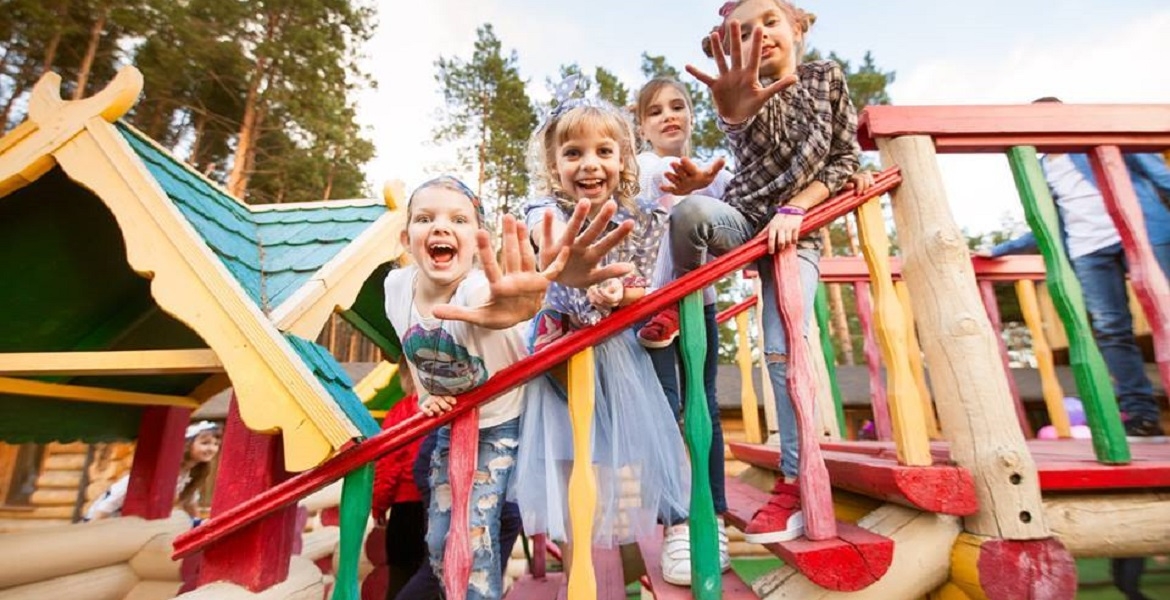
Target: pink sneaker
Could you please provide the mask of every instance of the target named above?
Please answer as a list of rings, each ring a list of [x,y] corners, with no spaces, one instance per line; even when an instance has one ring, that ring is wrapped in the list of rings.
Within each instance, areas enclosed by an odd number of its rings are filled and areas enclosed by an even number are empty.
[[[677,308],[671,308],[658,313],[645,325],[638,331],[638,338],[641,345],[648,348],[658,349],[667,347],[679,336],[679,313]]]
[[[803,517],[799,487],[797,484],[785,483],[782,478],[776,484],[767,503],[756,512],[744,532],[744,540],[750,543],[761,544],[775,543],[793,540],[803,535]]]

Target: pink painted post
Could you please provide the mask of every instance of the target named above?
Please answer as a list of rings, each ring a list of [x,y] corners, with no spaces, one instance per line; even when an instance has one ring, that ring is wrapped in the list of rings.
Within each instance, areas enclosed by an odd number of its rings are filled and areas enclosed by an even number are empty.
[[[1117,146],[1101,146],[1094,149],[1089,155],[1097,181],[1108,211],[1120,234],[1128,266],[1130,282],[1150,324],[1154,340],[1155,358],[1164,386],[1170,387],[1170,285],[1153,255],[1146,231],[1144,218],[1120,151]]]
[[[185,430],[190,422],[191,408],[150,406],[143,411],[126,497],[122,512],[123,516],[135,516],[150,520],[169,518],[175,505],[176,494],[175,490],[185,450]]]
[[[869,283],[864,281],[855,281],[854,286],[857,312],[864,337],[864,353],[866,358],[871,396],[871,407],[874,418],[875,432],[879,440],[893,440],[892,426],[885,383],[882,373],[882,359],[874,328],[872,306]]]
[[[1014,376],[1010,366],[1010,361],[1002,333],[1003,329],[1001,316],[994,288],[994,282],[989,280],[979,280],[978,284],[982,301],[994,332],[1008,385],[1013,401],[1017,419],[1026,438],[1034,438],[1034,433],[1028,421],[1025,408],[1022,402]]]
[[[471,485],[476,472],[479,432],[478,407],[455,419],[451,429],[451,441],[448,463],[448,471],[452,502],[450,522],[443,559],[443,581],[447,597],[453,600],[463,600],[466,595],[471,572],[471,547],[469,518]]]
[[[284,581],[287,577],[295,538],[301,534],[296,529],[297,505],[291,504],[221,540],[204,551],[199,577],[199,585],[220,581],[228,581],[257,593]],[[276,485],[288,477],[283,468],[283,455],[280,437],[273,435],[262,435],[251,432],[240,418],[236,399],[233,394],[224,434],[221,459],[212,506],[213,516]]]
[[[798,275],[799,267],[795,246],[790,244],[786,249],[776,254],[773,266],[777,290],[777,300],[788,341],[788,366],[787,383],[797,422],[800,458],[799,479],[805,523],[805,538],[816,541],[837,538],[837,526],[834,514],[829,476],[820,449],[813,417],[815,403],[816,377],[804,339],[803,296]]]

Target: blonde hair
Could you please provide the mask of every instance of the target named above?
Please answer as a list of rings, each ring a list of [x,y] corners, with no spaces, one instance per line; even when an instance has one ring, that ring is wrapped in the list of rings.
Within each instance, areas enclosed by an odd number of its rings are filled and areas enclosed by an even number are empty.
[[[642,125],[652,102],[663,89],[673,88],[680,94],[684,101],[693,124],[694,116],[694,105],[688,90],[681,82],[671,77],[660,76],[650,80],[638,91],[635,107],[635,117],[638,125]],[[682,150],[685,156],[690,156],[691,141],[687,139]]]
[[[801,61],[805,52],[804,38],[811,27],[816,21],[816,15],[799,8],[787,0],[770,0],[787,16],[795,31],[801,34],[801,38],[796,48],[796,58],[797,64]],[[724,51],[728,51],[726,32],[727,22],[733,10],[750,0],[734,0],[734,2],[726,2],[720,10],[723,20],[721,24],[713,28],[712,32],[719,31],[723,39]],[[714,58],[709,35],[703,38],[701,42],[702,50],[707,57]]]
[[[577,201],[561,189],[556,166],[557,150],[564,143],[588,128],[598,128],[603,133],[617,142],[621,161],[621,168],[618,185],[614,195],[618,204],[630,211],[636,210],[636,198],[639,192],[638,170],[634,148],[634,132],[629,118],[611,104],[601,101],[591,101],[574,105],[560,111],[554,111],[551,117],[533,136],[530,144],[528,160],[532,184],[536,193],[556,197],[566,209]]]

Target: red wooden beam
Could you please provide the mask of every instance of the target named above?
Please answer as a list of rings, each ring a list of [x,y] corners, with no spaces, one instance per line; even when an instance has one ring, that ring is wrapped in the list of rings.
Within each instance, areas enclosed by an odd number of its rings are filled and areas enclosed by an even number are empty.
[[[719,312],[716,316],[716,323],[722,324],[734,318],[741,313],[755,306],[757,302],[757,298],[752,296]]]
[[[893,559],[894,541],[849,523],[837,522],[838,537],[820,541],[811,541],[804,537],[788,542],[765,544],[766,548],[819,586],[836,591],[856,591],[868,587],[885,575]],[[728,478],[726,490],[729,509],[725,516],[728,522],[741,530],[747,526],[756,510],[769,500],[768,494],[734,478]]]
[[[216,515],[197,528],[175,538],[173,557],[180,558],[200,550],[268,513],[293,503],[339,479],[349,472],[453,420],[467,411],[551,369],[587,347],[592,346],[677,303],[688,294],[708,286],[759,258],[767,252],[766,237],[762,234],[747,243],[693,271],[589,328],[574,332],[552,343],[541,351],[500,371],[481,386],[458,397],[454,410],[437,417],[428,417],[420,413],[384,430],[367,440],[346,449],[313,470],[305,472]],[[899,169],[893,167],[876,174],[874,184],[864,195],[849,191],[838,195],[811,209],[802,223],[801,235],[815,231],[866,202],[895,188],[901,181]]]
[[[1078,105],[1046,103],[1042,104],[987,106],[869,106],[859,117],[858,137],[863,149],[876,150],[875,138],[889,138],[907,135],[930,135],[939,153],[999,153],[1016,146],[1034,146],[1042,152],[1084,152],[1099,145],[1117,145],[1128,151],[1159,151],[1170,147],[1170,105]]]
[[[993,259],[978,257],[971,258],[977,281],[1012,282],[1020,280],[1044,281],[1046,274],[1043,258],[1038,255],[1013,255]],[[863,256],[835,256],[820,258],[820,279],[826,283],[852,283],[860,281],[869,281],[870,276]],[[892,276],[895,281],[902,280],[902,264],[899,257],[890,257],[889,262]]]
[[[185,452],[185,430],[189,423],[192,410],[188,408],[151,406],[144,409],[140,424],[136,448],[122,514],[126,516],[137,516],[149,520],[169,518],[174,508],[176,496],[175,489]]]
[[[973,479],[968,471],[958,466],[942,464],[926,467],[909,467],[898,464],[896,458],[852,452],[836,452],[824,449],[823,456],[834,487],[924,511],[963,516],[974,514],[978,509]],[[774,470],[779,460],[778,447],[732,442],[730,446],[733,455],[738,459],[752,465]]]

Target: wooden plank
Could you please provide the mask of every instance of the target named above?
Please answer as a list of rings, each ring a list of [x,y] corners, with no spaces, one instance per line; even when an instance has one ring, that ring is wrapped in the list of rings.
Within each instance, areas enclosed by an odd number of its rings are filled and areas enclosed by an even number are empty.
[[[893,560],[894,541],[852,524],[837,522],[838,537],[815,541],[802,537],[792,541],[765,545],[767,549],[821,587],[837,591],[857,591],[865,588],[882,578]],[[728,522],[741,530],[747,526],[756,510],[768,501],[769,494],[733,478],[728,478],[727,485],[729,512],[725,515]]]
[[[156,350],[79,352],[0,353],[0,373],[10,376],[76,375],[89,375],[111,376],[116,375],[169,375],[199,373],[223,373],[223,366],[215,352],[209,349],[191,349],[187,350]]]
[[[479,438],[478,407],[457,418],[451,427],[451,443],[448,455],[448,471],[451,496],[451,513],[443,556],[443,581],[447,596],[454,600],[462,600],[466,597],[472,566],[472,548],[470,534],[471,489],[476,470]],[[487,536],[486,531],[480,535]]]
[[[647,573],[643,583],[651,592],[655,600],[691,600],[692,596],[691,588],[673,585],[665,581],[662,572],[660,559],[663,539],[660,528],[656,535],[638,540],[638,545]],[[753,600],[758,597],[747,584],[737,575],[732,568],[721,575],[722,598],[726,600]]]
[[[859,117],[858,137],[864,150],[877,149],[876,139],[912,135],[931,136],[938,152],[1003,152],[1014,146],[1029,145],[1047,152],[1084,152],[1096,146],[1108,144],[1122,146],[1128,151],[1161,151],[1170,146],[1170,105],[1081,105],[1046,103],[1042,104],[985,106],[869,106]]]
[[[907,355],[914,378],[914,382],[918,392],[918,398],[921,403],[929,438],[938,439],[941,435],[933,407],[930,390],[927,383],[919,337],[908,288],[905,281],[899,281],[894,283],[894,288],[905,316],[906,327]]]
[[[736,362],[740,373],[741,387],[740,393],[741,411],[745,436],[749,443],[761,443],[765,438],[759,419],[759,401],[755,392],[752,374],[752,368],[751,345],[748,338],[749,323],[747,313],[743,312],[736,315]],[[749,298],[754,302],[757,298],[753,297]]]
[[[175,489],[185,452],[185,430],[190,421],[191,409],[175,407],[149,407],[143,412],[123,510],[123,516],[138,516],[148,520],[169,518],[176,499]]]
[[[833,487],[925,511],[962,516],[973,514],[978,509],[973,480],[965,469],[947,464],[908,467],[899,464],[893,455],[824,450],[823,455]],[[779,462],[779,451],[777,447],[733,443],[729,444],[733,455],[740,460],[763,468],[773,468]]]
[[[0,394],[7,394],[58,399],[63,400],[112,404],[155,406],[169,406],[195,409],[200,404],[190,397],[126,391],[95,387],[41,382],[16,378],[0,377]]]
[[[654,293],[606,318],[596,326],[573,332],[543,350],[498,372],[483,385],[458,397],[456,408],[442,416],[432,418],[419,414],[386,429],[360,444],[347,445],[333,457],[312,471],[304,473],[221,512],[195,529],[178,536],[175,541],[175,556],[179,558],[187,556],[258,519],[332,483],[351,470],[398,448],[457,417],[567,360],[574,355],[676,303],[689,292],[703,288],[756,260],[767,251],[767,238],[762,234],[749,242],[676,280]],[[875,185],[862,195],[849,190],[810,209],[800,228],[803,235],[816,230],[870,199],[884,194],[902,182],[897,168],[889,168],[875,176]]]
[[[526,575],[515,582],[508,593],[503,597],[507,600],[546,600],[555,599],[568,585],[563,573],[553,572],[542,578],[538,578]]]
[[[1033,353],[1036,358],[1043,396],[1049,417],[1059,437],[1064,438],[1071,438],[1069,415],[1063,402],[1064,392],[1056,374],[1053,354],[1044,333],[1040,307],[1035,282],[1023,280],[1015,283],[1016,293],[1024,320],[1032,336]]]
[[[978,279],[999,282],[1012,282],[1024,279],[1042,281],[1045,277],[1044,260],[1038,255],[1011,255],[992,259],[972,256],[972,266]],[[821,280],[826,283],[851,283],[870,280],[870,275],[863,256],[835,256],[822,258],[820,265]],[[891,256],[888,263],[890,273],[894,281],[902,280],[902,261],[899,257]]]
[[[1040,490],[1032,475],[1036,469],[1018,427],[1004,426],[1015,419],[1005,374],[998,359],[995,338],[980,301],[966,243],[946,201],[946,192],[931,139],[922,135],[878,140],[884,164],[898,164],[906,174],[906,183],[894,191],[892,205],[905,265],[905,272],[942,430],[947,433],[954,461],[971,472],[979,498],[979,512],[964,519],[967,531],[1013,540],[1046,538],[1049,534],[1042,520],[1025,516],[1040,514]]]
[[[1015,379],[1012,373],[1007,347],[1002,335],[1003,327],[1001,316],[993,282],[984,280],[978,282],[980,297],[993,330],[1003,368],[1021,430],[1027,438],[1035,437],[1027,416]]]
[[[862,281],[854,282],[854,289],[857,314],[863,334],[863,347],[866,363],[874,426],[876,438],[880,440],[892,440],[892,434],[887,393],[883,371],[881,353],[874,326],[869,283]]]
[[[597,598],[597,585],[591,550],[593,534],[593,523],[597,504],[596,479],[592,467],[593,454],[591,440],[595,401],[595,362],[593,349],[591,345],[569,359],[568,398],[574,459],[568,485],[569,511],[571,534],[571,551],[574,559],[568,582],[568,597],[572,600],[593,600]]]
[[[1141,489],[1159,489],[1170,488],[1170,460],[1158,462],[1135,461],[1125,465],[1106,465],[1088,460],[1078,461],[1072,460],[1066,461],[1044,460],[1038,463],[1038,477],[1041,488],[1046,491],[1071,491]]]
[[[1153,332],[1155,358],[1164,385],[1170,386],[1170,286],[1152,250],[1147,233],[1143,214],[1119,148],[1109,146],[1096,148],[1089,155],[1095,176],[1107,209],[1119,232],[1126,259],[1130,283]]]

